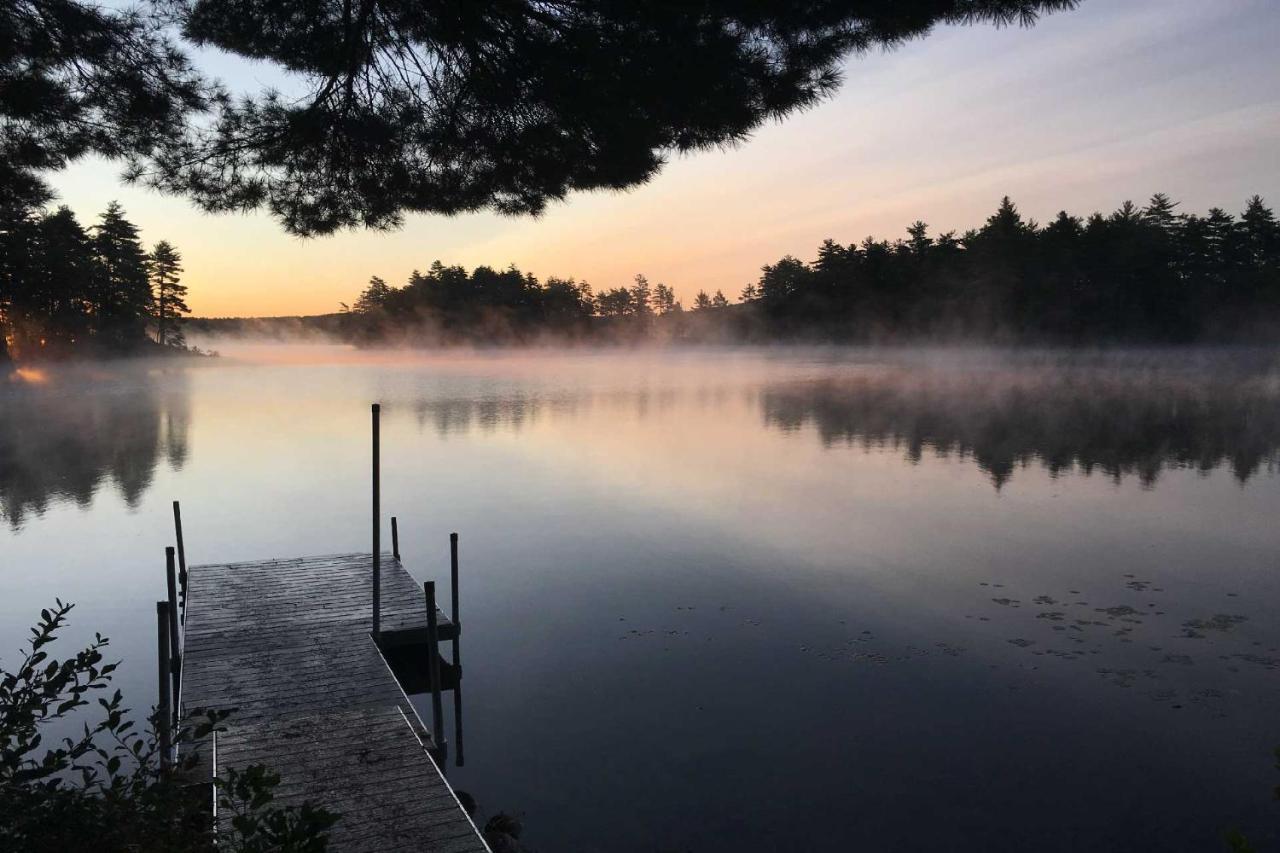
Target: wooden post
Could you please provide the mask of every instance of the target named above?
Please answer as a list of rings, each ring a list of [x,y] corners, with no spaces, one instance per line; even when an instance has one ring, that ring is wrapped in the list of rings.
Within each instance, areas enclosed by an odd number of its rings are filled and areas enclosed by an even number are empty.
[[[439,666],[439,642],[436,609],[435,582],[429,581],[424,583],[424,588],[428,618],[428,634],[429,678],[432,697],[432,716],[433,722],[432,735],[441,756],[445,754],[445,743],[443,729],[443,716],[441,690],[441,678]]]
[[[178,710],[176,706],[181,694],[181,647],[179,631],[175,565],[175,548],[166,546],[166,566],[168,599],[167,607],[169,626],[169,651],[172,685],[172,694],[173,704],[170,709],[171,714],[176,723]]]
[[[380,405],[376,403],[372,405],[372,632],[375,642],[380,639],[380,600],[381,596],[380,531]]]
[[[453,698],[454,702],[456,754],[455,761],[458,767],[464,766],[461,677],[460,650],[459,581],[458,533],[450,533],[452,618],[454,623],[455,634],[452,644],[452,663],[454,668],[455,682]]]
[[[160,761],[162,767],[168,767],[171,756],[171,731],[170,690],[171,664],[169,651],[169,621],[168,602],[158,600],[156,604],[157,622],[158,675],[158,699],[156,715],[157,732],[160,743]]]
[[[391,518],[392,550],[394,559],[400,563],[400,554],[398,536],[398,530],[397,517],[393,516]]]
[[[460,628],[459,609],[459,585],[458,534],[454,531],[450,536],[451,596],[451,609],[453,622],[456,630]]]
[[[173,507],[179,574],[180,601],[182,606],[181,618],[185,622],[185,607],[187,584],[187,567],[180,505],[180,501],[174,500]]]

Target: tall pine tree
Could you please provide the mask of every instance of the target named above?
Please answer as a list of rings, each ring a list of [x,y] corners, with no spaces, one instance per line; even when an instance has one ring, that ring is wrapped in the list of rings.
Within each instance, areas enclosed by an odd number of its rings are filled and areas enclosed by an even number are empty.
[[[40,336],[57,351],[67,351],[90,334],[90,319],[86,295],[94,274],[94,260],[89,236],[70,209],[64,205],[52,213],[42,216],[37,227],[38,242],[29,287],[29,322],[32,329],[39,329]]]
[[[187,288],[180,278],[182,271],[181,256],[168,241],[159,241],[148,258],[157,330],[157,340],[162,345],[185,346],[185,338],[181,326],[182,316],[191,312],[186,302]]]
[[[125,347],[145,337],[147,322],[152,313],[152,298],[146,253],[138,237],[138,228],[126,218],[118,203],[112,202],[94,230],[92,245],[97,263],[92,292],[92,300],[98,334],[107,346]]]
[[[36,218],[31,205],[14,195],[8,196],[0,195],[0,368],[7,366],[13,358],[21,357],[21,345],[18,338],[26,286],[31,274],[34,254],[38,245]]]

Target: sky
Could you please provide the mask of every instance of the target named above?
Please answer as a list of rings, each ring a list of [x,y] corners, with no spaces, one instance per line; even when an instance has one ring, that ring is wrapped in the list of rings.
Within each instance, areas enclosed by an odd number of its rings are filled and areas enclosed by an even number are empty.
[[[1220,206],[1235,212],[1255,193],[1280,206],[1280,3],[1276,0],[1085,0],[1076,11],[1045,17],[1034,29],[946,28],[896,51],[849,59],[839,94],[805,113],[765,127],[737,148],[676,156],[651,183],[624,193],[576,194],[537,218],[410,215],[397,233],[354,231],[305,240],[287,235],[268,215],[205,215],[184,200],[121,184],[117,165],[89,158],[52,177],[60,198],[88,225],[113,199],[120,201],[148,244],[169,239],[182,253],[195,316],[265,316],[325,313],[353,300],[373,274],[397,285],[435,260],[472,267],[481,264],[588,280],[596,290],[625,285],[638,273],[672,286],[687,306],[700,288],[735,297],[763,266],[789,254],[811,261],[820,242],[900,237],[909,223],[922,218],[936,232],[978,226],[1007,193],[1027,216],[1045,221],[1063,209],[1081,215],[1167,192],[1189,212]],[[275,84],[270,68],[207,54],[201,64],[237,88]]]

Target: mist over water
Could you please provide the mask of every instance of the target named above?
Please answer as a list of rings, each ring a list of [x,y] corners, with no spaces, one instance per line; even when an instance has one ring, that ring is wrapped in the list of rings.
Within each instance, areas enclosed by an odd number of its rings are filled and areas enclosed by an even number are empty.
[[[368,403],[383,402],[383,510],[399,517],[405,565],[421,580],[447,578],[447,533],[461,533],[468,765],[450,776],[486,809],[521,812],[530,844],[543,851],[934,850],[1214,850],[1226,828],[1240,827],[1262,850],[1276,838],[1271,749],[1280,743],[1280,528],[1280,357],[1261,350],[1157,350],[1085,353],[967,349],[729,349],[388,352],[322,344],[217,344],[223,359],[53,366],[0,384],[0,654],[17,648],[37,611],[57,596],[79,602],[64,650],[96,630],[111,636],[134,707],[154,700],[153,600],[161,596],[172,499],[182,499],[191,563],[352,551],[368,548]]]

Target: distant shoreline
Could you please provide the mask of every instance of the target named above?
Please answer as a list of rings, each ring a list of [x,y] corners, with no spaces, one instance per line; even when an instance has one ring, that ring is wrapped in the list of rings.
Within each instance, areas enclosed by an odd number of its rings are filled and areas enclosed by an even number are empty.
[[[158,344],[152,340],[127,347],[76,347],[38,354],[33,357],[28,355],[0,358],[0,377],[27,366],[80,362],[101,362],[160,358],[169,359],[200,359],[217,357],[217,353],[202,350],[197,347],[180,347]]]

